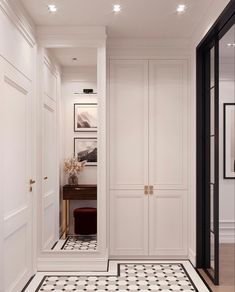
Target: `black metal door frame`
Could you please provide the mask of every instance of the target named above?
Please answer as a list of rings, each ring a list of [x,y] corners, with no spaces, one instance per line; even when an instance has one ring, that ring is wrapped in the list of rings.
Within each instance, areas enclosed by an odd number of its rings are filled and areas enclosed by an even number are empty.
[[[196,250],[197,248],[196,263],[197,268],[203,268],[216,286],[219,284],[219,191],[219,145],[218,141],[219,137],[219,104],[218,106],[219,97],[219,41],[235,22],[235,0],[231,0],[230,2],[210,30],[197,47],[197,120],[197,170],[196,185],[197,201],[196,206],[197,226],[196,231],[197,235]],[[214,205],[214,224],[215,246],[215,260],[214,277],[209,273],[208,269],[211,264],[207,261],[210,257],[210,202],[208,186],[210,171],[209,167],[210,159],[210,152],[208,139],[209,135],[210,115],[210,94],[209,90],[210,62],[210,49],[214,46],[215,50],[215,55],[214,59],[215,63],[215,112],[215,182]]]

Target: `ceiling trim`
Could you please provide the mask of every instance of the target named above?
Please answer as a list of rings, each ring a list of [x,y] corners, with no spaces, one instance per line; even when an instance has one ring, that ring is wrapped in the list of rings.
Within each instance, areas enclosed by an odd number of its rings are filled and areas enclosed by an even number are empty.
[[[108,48],[112,49],[113,48],[139,48],[143,49],[150,48],[190,48],[190,39],[188,38],[163,38],[165,39],[159,38],[151,38],[153,39],[145,38],[108,38],[107,44]]]
[[[54,48],[77,47],[98,47],[103,46],[106,42],[107,35],[105,26],[93,26],[89,27],[77,26],[37,26],[37,40],[40,45],[46,48]]]
[[[17,5],[12,2],[10,2],[6,0],[0,0],[0,8],[4,13],[16,27],[27,42],[33,48],[36,43],[34,33],[34,27],[32,22],[26,14],[22,6],[18,3]]]

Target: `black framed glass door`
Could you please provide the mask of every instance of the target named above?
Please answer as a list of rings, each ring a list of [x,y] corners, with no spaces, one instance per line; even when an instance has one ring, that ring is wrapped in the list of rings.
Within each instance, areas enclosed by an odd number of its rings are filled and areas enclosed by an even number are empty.
[[[220,263],[219,258],[219,191],[220,166],[219,161],[219,75],[219,44],[221,39],[235,23],[235,0],[231,1],[206,36],[197,47],[197,264],[197,268],[203,268],[216,286],[219,284],[219,267]]]
[[[218,53],[218,42],[214,40],[205,52],[206,61],[205,65],[205,183],[204,187],[205,199],[205,264],[204,269],[215,284],[219,284],[219,207],[218,209],[219,203],[219,113],[218,109],[219,105],[218,86],[219,86],[218,79],[218,68],[219,64]]]

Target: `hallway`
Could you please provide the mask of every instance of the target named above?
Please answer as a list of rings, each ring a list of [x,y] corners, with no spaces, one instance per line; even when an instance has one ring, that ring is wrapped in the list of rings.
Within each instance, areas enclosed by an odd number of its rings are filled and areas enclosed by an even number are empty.
[[[234,149],[235,99],[234,93],[235,75],[235,0],[147,0],[99,0],[0,0],[0,166],[0,292],[81,291],[188,291],[209,292],[195,267],[211,270],[213,279],[207,280],[213,291],[233,292],[234,286],[235,203],[233,193],[235,189]],[[220,287],[211,286],[212,280],[216,283],[220,273]]]

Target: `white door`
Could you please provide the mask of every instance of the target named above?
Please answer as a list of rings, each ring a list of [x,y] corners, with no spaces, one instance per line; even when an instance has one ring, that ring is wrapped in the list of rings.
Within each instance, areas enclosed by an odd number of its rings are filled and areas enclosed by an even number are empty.
[[[187,153],[187,62],[183,60],[155,60],[149,62],[149,185],[153,186],[153,194],[149,196],[149,253],[152,255],[187,255],[187,215]]]
[[[58,147],[57,142],[57,124],[56,105],[57,83],[57,79],[55,73],[50,66],[47,59],[44,59],[43,70],[44,81],[43,84],[43,106],[42,110],[43,136],[43,145],[42,150],[43,154],[42,161],[43,168],[42,175],[42,224],[42,243],[43,249],[51,249],[51,248],[59,237],[58,231],[59,227],[59,223],[58,220],[59,216],[58,203],[59,199],[58,184],[58,171],[59,167],[57,161],[57,151]]]
[[[110,243],[112,255],[146,255],[148,252],[148,228],[146,228],[148,221],[148,197],[144,195],[144,185],[148,184],[148,101],[148,61],[136,60],[112,60],[110,64],[110,168]]]
[[[0,145],[1,165],[0,171],[1,183],[1,192],[3,196],[3,228],[3,259],[3,270],[4,274],[3,281],[3,292],[20,292],[28,280],[32,275],[32,200],[33,192],[29,192],[29,183],[32,173],[32,167],[33,163],[32,156],[32,119],[31,121],[32,105],[31,82],[12,66],[0,57],[0,122],[1,141]]]

